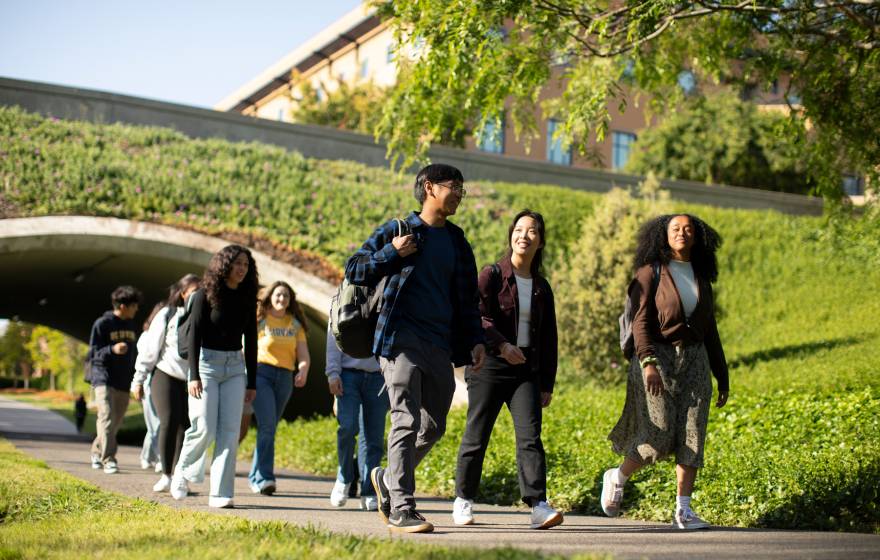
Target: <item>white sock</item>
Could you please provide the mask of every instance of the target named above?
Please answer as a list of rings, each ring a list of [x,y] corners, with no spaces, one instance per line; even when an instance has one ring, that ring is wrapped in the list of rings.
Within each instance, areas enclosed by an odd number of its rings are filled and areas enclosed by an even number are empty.
[[[691,496],[676,496],[676,511],[685,511],[690,510],[690,506]]]
[[[621,468],[617,468],[612,471],[612,481],[617,485],[624,485],[629,477],[623,474]]]

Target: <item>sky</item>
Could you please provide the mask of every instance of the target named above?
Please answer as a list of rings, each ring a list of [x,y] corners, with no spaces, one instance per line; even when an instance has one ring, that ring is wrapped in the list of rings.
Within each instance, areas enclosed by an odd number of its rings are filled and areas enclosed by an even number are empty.
[[[244,1],[204,0],[0,0],[0,76],[106,91],[209,108],[327,26],[361,4],[360,0],[267,0],[250,5]]]

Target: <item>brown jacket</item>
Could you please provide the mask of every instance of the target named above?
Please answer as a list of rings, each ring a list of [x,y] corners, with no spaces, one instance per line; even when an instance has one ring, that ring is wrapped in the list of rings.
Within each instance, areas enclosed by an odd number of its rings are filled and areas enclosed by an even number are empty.
[[[642,266],[637,270],[629,289],[632,305],[637,309],[632,326],[636,355],[639,360],[655,355],[654,343],[677,344],[688,344],[704,343],[707,351],[712,372],[718,382],[718,391],[729,391],[728,367],[717,328],[711,283],[698,277],[698,303],[690,318],[686,319],[678,290],[665,263],[660,268],[660,278],[654,298],[650,298],[653,271],[651,265]]]
[[[479,274],[478,285],[480,297],[479,305],[488,350],[492,355],[499,356],[500,348],[506,341],[516,345],[519,310],[519,300],[516,282],[510,257],[504,257],[497,263],[501,275],[494,273],[491,266],[485,266]],[[554,299],[549,283],[542,276],[534,275],[532,286],[530,329],[531,346],[526,357],[533,373],[537,375],[542,392],[553,392],[557,368],[557,332]]]

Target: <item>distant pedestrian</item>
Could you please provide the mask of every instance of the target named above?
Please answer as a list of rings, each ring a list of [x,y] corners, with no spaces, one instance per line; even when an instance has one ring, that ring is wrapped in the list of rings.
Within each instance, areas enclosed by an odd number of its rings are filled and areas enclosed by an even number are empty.
[[[330,495],[330,504],[335,507],[343,507],[359,481],[361,489],[361,510],[376,511],[378,507],[376,493],[370,481],[370,474],[373,469],[380,466],[384,451],[384,433],[389,404],[388,397],[378,361],[373,357],[361,359],[352,358],[340,350],[328,324],[326,343],[326,372],[330,393],[336,398],[337,436],[337,452],[338,466],[336,480]],[[355,444],[357,444],[357,460],[351,460],[355,454]]]
[[[446,219],[454,214],[466,193],[461,172],[450,165],[432,164],[419,171],[413,192],[422,210],[412,213],[404,220],[411,233],[399,236],[397,221],[391,220],[380,226],[347,263],[345,276],[354,285],[374,286],[387,276],[383,306],[377,323],[373,351],[380,361],[391,408],[391,427],[388,439],[388,468],[376,467],[370,475],[379,500],[379,514],[392,530],[406,532],[430,532],[434,527],[415,509],[415,468],[445,432],[447,416],[455,389],[453,367],[472,363],[475,372],[483,365],[485,350],[478,306],[477,271],[473,253],[462,230]]]
[[[509,226],[506,255],[495,264],[484,268],[479,275],[480,308],[488,349],[485,366],[478,372],[467,371],[468,404],[467,421],[459,451],[456,478],[456,497],[453,509],[453,519],[456,524],[466,525],[474,522],[472,507],[478,491],[484,459],[492,431],[501,408],[506,405],[512,417],[516,440],[516,458],[520,492],[523,501],[531,508],[530,528],[546,529],[563,523],[563,516],[547,503],[547,464],[541,434],[543,408],[551,404],[557,368],[557,331],[553,291],[540,270],[547,236],[542,214],[527,209],[518,213]]]
[[[137,327],[133,320],[137,312],[142,299],[141,292],[132,286],[120,286],[111,293],[112,309],[95,321],[91,330],[88,355],[90,367],[90,381],[94,391],[97,405],[96,436],[91,449],[91,464],[94,469],[103,468],[104,473],[113,474],[118,472],[116,435],[128,408],[130,383],[133,377],[136,354]]]
[[[184,315],[187,300],[199,286],[199,277],[193,274],[187,274],[170,287],[168,299],[160,305],[158,312],[153,316],[147,329],[138,340],[138,355],[131,391],[136,399],[143,399],[146,408],[147,387],[158,418],[158,430],[156,441],[162,475],[153,488],[156,493],[170,490],[171,476],[180,456],[185,432],[189,427],[186,383],[189,364],[178,353],[178,327],[180,318]]]
[[[86,400],[83,393],[80,393],[78,397],[75,402],[75,413],[76,425],[78,433],[82,432],[84,424],[87,414],[87,407]]]
[[[718,382],[717,408],[724,407],[729,395],[728,368],[717,328],[711,283],[718,277],[716,251],[722,242],[716,231],[692,215],[663,215],[645,224],[639,233],[634,264],[635,276],[627,292],[635,312],[632,325],[635,349],[628,375],[626,399],[621,417],[609,435],[613,450],[624,457],[622,465],[604,472],[601,499],[602,510],[609,516],[619,516],[626,481],[639,468],[673,455],[676,463],[677,495],[672,526],[678,529],[702,529],[710,526],[691,509],[691,496],[698,468],[702,467],[709,410],[713,392],[710,370]]]
[[[276,491],[274,460],[276,428],[282,417],[294,386],[300,388],[305,386],[311,362],[306,339],[307,328],[304,315],[296,299],[296,294],[290,285],[282,281],[276,281],[263,291],[257,306],[258,363],[257,367],[256,396],[252,404],[257,424],[257,436],[249,478],[250,489],[255,493],[270,495]]]
[[[189,365],[188,400],[190,427],[186,432],[180,456],[172,477],[171,492],[174,499],[182,499],[189,493],[188,482],[199,482],[203,480],[202,456],[211,442],[215,443],[210,478],[209,507],[233,508],[235,467],[239,431],[244,401],[251,402],[255,397],[257,358],[256,304],[258,275],[255,262],[248,248],[229,244],[213,256],[203,277],[202,287],[193,294],[189,318],[188,357]]]

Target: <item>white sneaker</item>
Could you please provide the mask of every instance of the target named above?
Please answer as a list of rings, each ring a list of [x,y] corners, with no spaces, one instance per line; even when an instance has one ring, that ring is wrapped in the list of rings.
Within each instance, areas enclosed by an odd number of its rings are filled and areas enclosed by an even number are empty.
[[[563,515],[557,511],[544,501],[541,501],[532,507],[530,519],[530,527],[533,529],[547,529],[559,525],[563,523]]]
[[[171,478],[167,475],[163,474],[157,483],[153,487],[153,491],[159,493],[166,492],[170,489],[171,485]]]
[[[156,473],[162,473],[163,469],[161,461],[160,461],[155,464],[154,471]]]
[[[453,510],[452,514],[453,520],[456,525],[469,525],[474,523],[472,509],[473,501],[457,497],[456,498],[453,505]]]
[[[677,510],[674,516],[673,527],[682,530],[691,530],[706,529],[710,527],[710,524],[700,518],[689,508],[683,510],[681,509]]]
[[[366,511],[378,511],[378,499],[374,496],[363,496],[360,498],[361,502],[361,510]]]
[[[142,459],[140,461],[140,465],[142,470],[147,470],[151,468],[153,468],[155,463]]]
[[[233,498],[229,497],[220,497],[210,496],[208,503],[209,507],[216,508],[234,508]]]
[[[604,513],[610,517],[617,517],[620,513],[624,491],[624,485],[619,485],[614,483],[613,476],[614,468],[606,470],[603,476],[603,482],[600,502]]]
[[[342,507],[346,504],[350,487],[350,483],[346,484],[338,480],[336,480],[330,495],[330,502],[333,507]]]
[[[97,454],[92,454],[91,457],[91,467],[94,469],[98,469],[102,468],[101,456]]]
[[[172,497],[176,500],[182,500],[187,496],[189,492],[187,480],[182,476],[176,474],[171,478],[170,491]]]
[[[114,474],[118,473],[118,466],[116,462],[111,460],[104,464],[103,469],[104,474]]]

